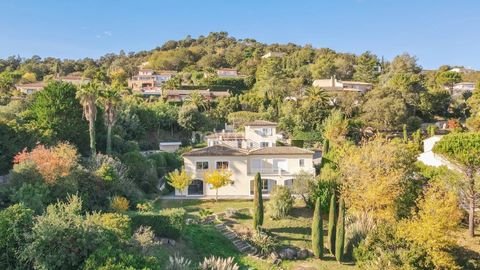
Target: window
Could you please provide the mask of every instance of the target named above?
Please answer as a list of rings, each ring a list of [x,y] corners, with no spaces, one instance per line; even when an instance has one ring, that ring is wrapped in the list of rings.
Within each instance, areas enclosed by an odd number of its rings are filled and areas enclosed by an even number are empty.
[[[216,169],[228,169],[229,167],[229,162],[227,161],[217,161],[216,164]]]
[[[265,147],[269,147],[269,142],[261,142],[260,145],[260,147],[264,148]]]
[[[271,136],[272,134],[272,129],[270,128],[262,128],[262,132],[263,136]]]
[[[299,159],[299,167],[304,167],[305,164],[305,160],[303,159]]]
[[[237,146],[238,148],[242,148],[242,141],[240,140],[237,141]]]
[[[196,170],[208,170],[209,166],[208,165],[208,161],[197,161],[196,164]]]

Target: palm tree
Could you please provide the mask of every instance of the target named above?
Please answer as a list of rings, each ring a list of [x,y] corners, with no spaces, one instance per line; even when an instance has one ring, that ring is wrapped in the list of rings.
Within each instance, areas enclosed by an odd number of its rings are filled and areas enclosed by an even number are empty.
[[[111,141],[112,133],[112,129],[117,119],[117,107],[121,100],[121,96],[119,91],[113,87],[109,87],[99,93],[99,100],[102,105],[104,109],[104,116],[105,122],[107,126],[107,132],[106,153],[111,155],[112,149],[112,139]]]
[[[197,91],[193,91],[193,92],[189,94],[187,98],[185,100],[185,104],[188,105],[193,105],[197,107],[200,111],[208,109],[207,108],[207,102],[203,96]]]
[[[99,85],[96,81],[92,81],[80,87],[76,94],[77,100],[78,98],[83,108],[83,112],[84,116],[89,123],[90,146],[92,158],[96,155],[95,136],[95,123],[97,111],[96,104],[98,94],[99,90]]]
[[[305,92],[306,96],[312,101],[313,101],[325,104],[329,102],[330,98],[326,91],[320,88],[316,87],[309,87]]]

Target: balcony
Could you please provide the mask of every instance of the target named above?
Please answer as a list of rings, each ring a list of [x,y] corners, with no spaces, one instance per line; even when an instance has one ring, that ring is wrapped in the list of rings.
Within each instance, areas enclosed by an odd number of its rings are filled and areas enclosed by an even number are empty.
[[[256,175],[254,174],[259,173],[262,175],[266,175],[285,176],[292,176],[297,174],[301,172],[301,171],[309,173],[315,175],[315,169],[313,168],[300,168],[299,170],[295,170],[294,172],[280,168],[250,168],[248,172],[248,175]]]

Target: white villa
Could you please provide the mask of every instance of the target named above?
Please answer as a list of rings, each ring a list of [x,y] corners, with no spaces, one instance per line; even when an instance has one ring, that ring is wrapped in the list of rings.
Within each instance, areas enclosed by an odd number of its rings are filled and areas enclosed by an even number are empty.
[[[328,91],[351,92],[355,92],[364,93],[372,89],[374,84],[364,82],[352,81],[341,81],[336,79],[334,75],[329,79],[320,79],[314,80],[312,86],[317,87],[324,89]]]
[[[188,188],[181,192],[177,190],[175,194],[179,196],[214,196],[217,191],[202,181],[205,171],[218,169],[229,170],[232,174],[232,183],[219,189],[219,196],[226,197],[249,197],[253,195],[253,178],[257,172],[261,174],[263,183],[263,194],[269,194],[275,185],[291,186],[297,173],[304,172],[315,174],[313,163],[313,151],[291,146],[275,146],[277,138],[276,131],[276,123],[258,120],[245,125],[245,134],[229,132],[216,133],[208,138],[208,147],[193,150],[183,155],[185,169],[194,179],[192,183]]]

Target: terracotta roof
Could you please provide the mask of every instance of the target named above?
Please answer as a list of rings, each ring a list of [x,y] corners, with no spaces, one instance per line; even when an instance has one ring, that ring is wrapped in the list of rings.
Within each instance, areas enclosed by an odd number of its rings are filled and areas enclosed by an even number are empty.
[[[251,151],[247,154],[252,155],[303,155],[311,155],[315,152],[306,149],[290,146],[279,146],[277,147],[267,147],[254,150]]]
[[[247,152],[241,149],[237,149],[233,148],[223,145],[216,145],[212,146],[198,149],[195,149],[189,152],[182,154],[185,156],[243,156],[247,155]]]
[[[254,120],[256,121],[246,123],[245,126],[277,126],[277,123],[264,120]]]
[[[315,153],[309,150],[291,146],[267,147],[248,151],[244,149],[233,148],[225,145],[216,145],[212,146],[199,149],[195,149],[182,155],[187,156],[236,156],[259,155],[312,155]]]

